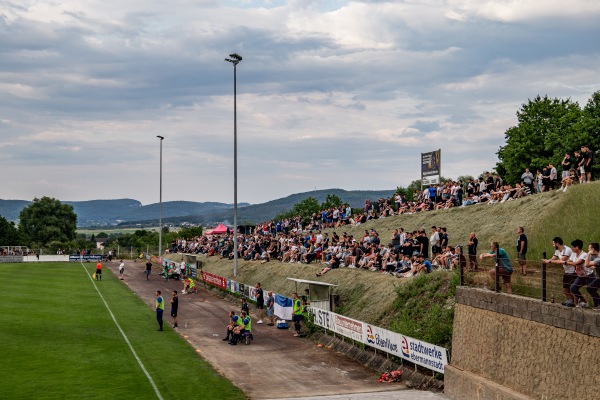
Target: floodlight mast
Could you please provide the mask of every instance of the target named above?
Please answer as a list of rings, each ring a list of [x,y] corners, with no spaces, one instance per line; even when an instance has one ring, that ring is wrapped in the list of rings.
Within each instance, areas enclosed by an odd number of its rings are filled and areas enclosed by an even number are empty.
[[[237,83],[236,66],[242,61],[242,57],[238,53],[233,53],[228,56],[231,58],[225,58],[225,61],[233,64],[234,68],[234,227],[233,231],[234,237],[234,269],[233,274],[236,278],[238,269],[238,236],[237,213],[237,98]]]
[[[160,189],[159,200],[159,241],[158,256],[161,260],[161,264],[162,262],[162,224],[162,207],[163,209],[162,202],[162,144],[164,137],[157,134],[157,138],[159,138],[160,144],[160,171],[159,180],[160,184],[159,185]]]

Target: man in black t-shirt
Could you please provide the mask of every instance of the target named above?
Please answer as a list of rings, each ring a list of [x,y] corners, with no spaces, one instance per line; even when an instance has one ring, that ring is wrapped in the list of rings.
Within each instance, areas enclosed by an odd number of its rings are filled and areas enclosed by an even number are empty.
[[[172,291],[171,308],[171,312],[170,314],[173,319],[174,325],[173,323],[173,328],[177,328],[178,326],[177,321],[178,305],[178,301],[177,290]]]
[[[561,178],[563,179],[569,176],[569,172],[573,164],[572,161],[573,161],[568,153],[566,153],[561,163],[562,167],[562,173]]]
[[[477,254],[477,250],[478,240],[474,232],[471,232],[469,237],[468,246],[468,257],[470,266],[468,267],[473,271],[477,271],[478,269]]]
[[[258,319],[257,323],[262,325],[263,321],[262,320],[263,316],[264,302],[264,297],[263,290],[260,283],[256,283],[256,295],[257,309]]]
[[[580,182],[582,183],[591,182],[592,153],[587,145],[580,146],[581,147],[581,160],[579,164],[580,176]]]
[[[527,238],[524,232],[524,227],[519,227],[517,231],[518,235],[517,243],[517,247],[518,261],[521,266],[522,271],[521,274],[526,276],[526,258],[525,258],[527,251]]]
[[[146,267],[145,272],[147,280],[149,280],[149,277],[151,273],[152,264],[149,260],[146,264]]]
[[[419,230],[416,240],[419,253],[423,255],[425,259],[429,259],[429,239],[428,239],[424,230]]]

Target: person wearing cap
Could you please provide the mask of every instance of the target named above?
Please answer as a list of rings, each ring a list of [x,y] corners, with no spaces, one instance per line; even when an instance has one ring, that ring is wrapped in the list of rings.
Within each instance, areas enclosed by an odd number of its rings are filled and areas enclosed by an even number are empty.
[[[270,322],[266,325],[273,326],[274,326],[274,304],[275,300],[272,291],[269,291],[267,295],[266,302],[266,306],[267,318],[268,316]]]

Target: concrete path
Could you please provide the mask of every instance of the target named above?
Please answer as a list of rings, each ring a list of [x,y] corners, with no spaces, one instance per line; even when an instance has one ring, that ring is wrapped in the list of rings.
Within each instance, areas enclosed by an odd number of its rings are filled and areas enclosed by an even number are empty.
[[[342,354],[317,345],[309,339],[300,339],[293,336],[293,330],[280,330],[265,324],[257,324],[253,314],[253,330],[255,341],[250,345],[232,346],[223,341],[228,321],[228,315],[231,310],[239,311],[239,307],[200,288],[197,294],[179,295],[180,301],[177,330],[195,349],[221,373],[239,387],[252,399],[277,399],[290,398],[313,399],[317,396],[338,395],[333,397],[317,397],[321,399],[415,399],[441,399],[445,397],[428,392],[408,391],[402,383],[377,383],[378,374]],[[149,307],[154,307],[155,291],[161,290],[167,301],[165,312],[166,322],[171,322],[168,304],[172,290],[182,291],[182,282],[172,280],[167,282],[156,274],[155,267],[149,281],[145,279],[143,262],[127,262],[124,281]],[[104,264],[118,276],[118,262]],[[390,393],[390,389],[401,391]]]

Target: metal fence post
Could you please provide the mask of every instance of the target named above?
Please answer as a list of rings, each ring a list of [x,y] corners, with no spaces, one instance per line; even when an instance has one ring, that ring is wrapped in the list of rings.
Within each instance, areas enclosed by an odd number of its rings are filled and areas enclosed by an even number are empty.
[[[464,286],[464,268],[462,260],[463,256],[463,248],[461,245],[460,250],[459,266],[460,276],[460,286]]]
[[[541,284],[542,286],[542,302],[546,302],[547,300],[547,290],[546,279],[547,275],[546,264],[544,261],[545,260],[547,255],[546,252],[543,252],[543,258],[541,262],[541,266],[542,280]]]
[[[500,290],[500,285],[499,280],[500,282],[499,273],[499,262],[500,258],[499,247],[496,250],[496,254],[495,273],[495,280],[494,285],[495,283],[495,289],[494,287],[495,292],[499,292]]]

